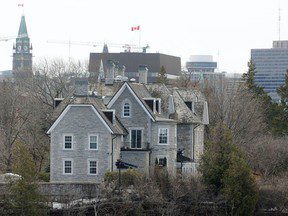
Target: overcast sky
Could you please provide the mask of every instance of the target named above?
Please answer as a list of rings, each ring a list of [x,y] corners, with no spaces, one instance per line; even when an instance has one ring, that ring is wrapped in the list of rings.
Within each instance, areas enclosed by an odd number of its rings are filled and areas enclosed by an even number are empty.
[[[246,71],[251,48],[271,48],[273,40],[278,40],[278,10],[280,4],[281,10],[281,39],[288,40],[288,0],[282,0],[166,0],[72,0],[0,0],[0,37],[17,35],[23,8],[17,6],[24,1],[24,10],[28,31],[33,47],[34,63],[44,57],[60,57],[68,59],[69,53],[69,45],[48,43],[47,40],[55,40],[87,42],[104,42],[122,44],[128,43],[139,44],[139,32],[130,30],[132,26],[141,25],[141,45],[150,44],[150,52],[158,52],[182,57],[182,64],[193,54],[202,54],[213,55],[214,60],[218,62],[220,70],[232,73],[241,73]],[[12,69],[12,47],[15,40],[11,40],[7,42],[0,41],[0,70]],[[72,58],[82,60],[89,59],[89,52],[100,52],[102,47],[72,45],[70,54]],[[119,52],[123,49],[109,47],[110,52]]]

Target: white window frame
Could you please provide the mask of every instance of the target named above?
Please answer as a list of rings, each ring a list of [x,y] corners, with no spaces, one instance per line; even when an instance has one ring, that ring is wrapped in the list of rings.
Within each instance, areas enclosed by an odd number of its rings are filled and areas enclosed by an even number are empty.
[[[63,144],[63,150],[73,150],[74,148],[74,138],[73,134],[69,133],[71,134],[68,133],[64,133],[66,134],[63,134],[62,140]],[[65,137],[67,136],[71,136],[72,140],[71,141],[71,148],[65,148]]]
[[[144,128],[129,128],[129,134],[130,148],[133,149],[143,149],[143,140],[144,136],[143,138]],[[132,130],[141,130],[141,148],[132,148]]]
[[[98,165],[98,161],[94,159],[88,159],[87,162],[87,173],[88,175],[92,175],[93,176],[98,175],[98,171],[99,167]],[[96,173],[90,173],[90,167],[91,169],[90,164],[91,161],[95,161],[96,163]]]
[[[131,100],[125,99],[122,104],[122,117],[125,118],[131,118],[132,114],[132,105],[130,101]],[[124,113],[124,107],[126,103],[129,104],[129,116],[125,116]]]
[[[97,134],[88,134],[88,150],[97,151],[99,148],[99,135]],[[90,142],[91,144],[91,136],[96,136],[97,138],[97,148],[96,149],[92,148],[91,147]]]
[[[64,158],[62,161],[62,165],[63,173],[62,171],[63,175],[73,175],[73,169],[74,163],[73,159],[69,158]],[[71,161],[71,173],[65,173],[65,161]]]
[[[159,127],[158,132],[158,145],[169,145],[169,128],[167,127]],[[167,130],[167,143],[160,143],[160,134],[161,130],[162,130],[165,129]]]

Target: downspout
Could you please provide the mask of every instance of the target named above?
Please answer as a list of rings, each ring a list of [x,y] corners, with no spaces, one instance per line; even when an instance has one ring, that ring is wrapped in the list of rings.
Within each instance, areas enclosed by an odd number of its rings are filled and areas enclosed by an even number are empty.
[[[115,137],[112,137],[111,141],[112,145],[111,158],[111,171],[113,171],[113,167],[114,159],[113,161],[114,151],[114,139],[118,138],[117,137],[117,135],[113,136]]]
[[[193,142],[192,149],[193,153],[192,158],[193,162],[195,162],[195,129],[201,125],[199,124],[194,127],[193,128]]]

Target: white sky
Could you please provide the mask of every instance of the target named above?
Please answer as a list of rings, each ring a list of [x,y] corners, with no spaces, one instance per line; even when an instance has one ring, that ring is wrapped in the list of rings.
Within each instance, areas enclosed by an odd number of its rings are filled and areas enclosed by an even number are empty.
[[[34,62],[44,57],[62,57],[68,59],[69,53],[68,45],[47,43],[47,40],[57,40],[89,42],[91,41],[98,42],[117,43],[123,44],[127,43],[138,44],[138,32],[131,32],[130,28],[137,25],[141,25],[141,45],[150,44],[150,52],[157,52],[180,56],[184,64],[191,54],[206,54],[214,56],[214,60],[218,61],[220,70],[232,73],[241,73],[246,71],[251,48],[271,48],[273,40],[278,40],[278,10],[280,4],[281,10],[281,39],[288,40],[288,0],[282,0],[161,0],[50,0],[0,0],[0,37],[17,35],[23,8],[16,6],[23,1],[28,31],[33,47]],[[7,42],[0,41],[0,70],[12,69],[12,47],[15,40],[11,40]],[[90,52],[101,52],[103,47],[81,46],[73,45],[71,49],[71,57],[75,59],[88,60]],[[119,52],[123,49],[109,47],[110,52]]]

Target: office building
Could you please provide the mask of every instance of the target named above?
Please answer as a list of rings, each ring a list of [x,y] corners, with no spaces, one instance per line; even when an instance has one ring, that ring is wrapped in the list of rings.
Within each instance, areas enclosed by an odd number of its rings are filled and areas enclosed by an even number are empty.
[[[143,65],[147,66],[148,72],[148,83],[155,83],[157,79],[158,74],[162,66],[165,68],[167,75],[173,75],[179,76],[181,72],[181,61],[180,57],[172,56],[159,53],[154,53],[132,52],[124,52],[122,53],[90,53],[89,70],[90,74],[95,74],[91,77],[98,77],[102,70],[106,71],[110,61],[113,61],[116,65],[125,66],[124,76],[128,77],[129,79],[134,78],[137,82],[139,78],[139,71],[138,73],[139,66]]]
[[[265,91],[269,94],[274,101],[279,101],[280,97],[277,93],[277,88],[285,83],[285,75],[288,68],[288,41],[273,41],[273,48],[263,49],[251,49],[251,58],[254,63],[256,68],[255,81],[256,84],[263,87]]]

